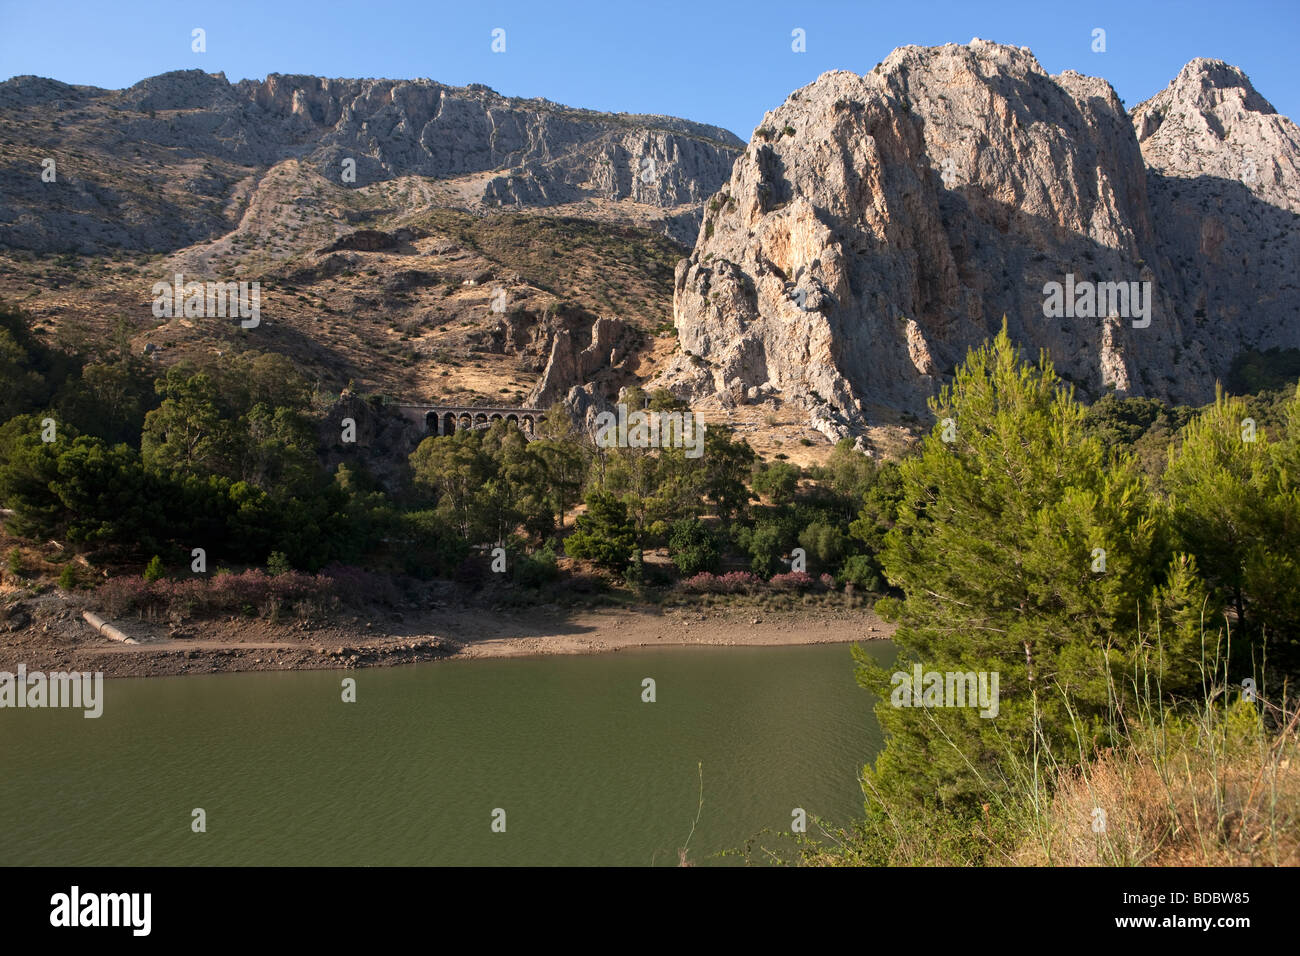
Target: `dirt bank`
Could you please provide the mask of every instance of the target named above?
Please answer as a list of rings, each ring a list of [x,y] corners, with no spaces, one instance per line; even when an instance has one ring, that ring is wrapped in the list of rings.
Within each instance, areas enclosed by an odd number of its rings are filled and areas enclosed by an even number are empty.
[[[323,621],[269,621],[242,617],[166,624],[127,618],[110,621],[139,643],[123,644],[99,635],[80,616],[87,606],[54,592],[24,600],[0,626],[0,670],[13,671],[20,662],[30,670],[102,671],[106,676],[155,676],[234,671],[323,669],[380,666],[434,660],[615,652],[627,648],[676,645],[763,646],[846,642],[890,637],[894,629],[867,608],[815,606],[779,610],[742,606],[565,610],[552,605],[520,610],[443,606],[339,616]]]

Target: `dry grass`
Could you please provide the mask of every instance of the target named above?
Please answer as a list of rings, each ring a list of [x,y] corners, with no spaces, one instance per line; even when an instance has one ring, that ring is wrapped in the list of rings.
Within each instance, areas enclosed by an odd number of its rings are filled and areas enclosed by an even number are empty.
[[[1241,701],[1215,713],[1201,713],[1196,719],[1138,731],[1125,750],[1111,749],[1083,768],[1059,772],[1050,802],[1038,822],[1037,835],[1018,846],[1007,862],[1019,865],[1300,866],[1300,737],[1297,733],[1298,710],[1288,714],[1265,703],[1262,717],[1249,702]],[[1267,716],[1282,724],[1274,735],[1265,730]],[[1098,810],[1105,812],[1104,826],[1093,832]]]
[[[1035,767],[1022,741],[1006,740],[1002,758],[1004,778],[988,785],[986,801],[973,815],[938,806],[895,805],[865,777],[868,819],[848,828],[822,827],[819,837],[798,840],[797,863],[818,866],[1236,866],[1300,866],[1300,704],[1284,685],[1276,699],[1248,699],[1241,686],[1227,679],[1224,661],[1206,661],[1202,699],[1172,702],[1141,686],[1110,714],[1108,737],[1114,744],[1085,760]]]

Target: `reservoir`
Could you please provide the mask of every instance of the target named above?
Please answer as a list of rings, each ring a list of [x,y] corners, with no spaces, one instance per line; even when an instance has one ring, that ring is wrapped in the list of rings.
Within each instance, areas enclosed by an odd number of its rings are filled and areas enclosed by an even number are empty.
[[[674,865],[690,834],[689,859],[704,866],[741,862],[719,852],[754,845],[788,848],[793,809],[840,825],[862,816],[859,770],[881,747],[872,694],[856,686],[848,644],[779,647],[673,647],[594,655],[440,662],[395,668],[106,680],[103,717],[85,720],[80,710],[1,710],[0,726],[0,865]],[[863,645],[878,662],[893,659],[894,645],[880,640]],[[356,702],[344,703],[342,681],[356,680]],[[207,832],[193,832],[194,809],[203,809]],[[492,830],[496,810],[504,811],[504,833]],[[654,702],[644,702],[646,677],[654,680]]]

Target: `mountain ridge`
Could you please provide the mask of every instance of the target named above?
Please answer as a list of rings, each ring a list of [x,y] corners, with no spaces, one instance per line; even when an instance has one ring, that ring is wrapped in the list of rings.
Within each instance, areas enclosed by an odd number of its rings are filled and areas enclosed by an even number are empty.
[[[219,74],[175,70],[115,92],[22,76],[0,83],[0,109],[22,100],[17,130],[35,134],[5,153],[0,238],[20,263],[27,252],[142,253],[138,275],[108,268],[116,315],[139,324],[132,343],[166,345],[166,360],[224,346],[224,329],[149,321],[147,291],[156,274],[263,278],[268,328],[327,380],[429,397],[510,390],[563,397],[579,415],[611,402],[620,383],[668,387],[712,417],[761,433],[774,420],[803,443],[854,436],[885,443],[880,427],[917,429],[929,399],[971,348],[996,332],[1005,314],[1013,337],[1028,350],[1047,349],[1062,376],[1090,400],[1108,391],[1201,403],[1242,350],[1300,346],[1300,227],[1300,135],[1233,65],[1194,58],[1159,93],[1128,110],[1107,81],[1068,70],[1049,75],[1028,49],[975,40],[965,45],[899,47],[867,75],[833,69],[791,94],[738,146],[708,138],[720,129],[670,117],[601,113],[426,80],[337,79],[283,73],[232,84]],[[0,292],[29,302],[39,320],[103,330],[102,307],[22,267]],[[1094,285],[1142,292],[1149,315],[1046,314],[1046,288]],[[46,153],[58,156],[65,189],[54,192],[33,173]],[[617,352],[619,362],[592,374],[587,350]],[[650,238],[656,232],[690,251],[672,272],[671,251]],[[357,158],[357,182],[340,182],[340,159]],[[374,342],[364,324],[389,321],[386,339]],[[507,291],[508,311],[497,314],[496,287]],[[670,308],[677,341],[662,333]]]
[[[698,208],[725,178],[742,141],[724,129],[674,117],[601,113],[535,99],[505,97],[478,83],[458,88],[428,80],[333,79],[273,72],[264,80],[227,81],[223,75],[187,69],[149,77],[122,91],[80,87],[35,77],[17,77],[0,83],[0,107],[23,142],[0,164],[7,186],[0,193],[0,222],[6,226],[4,242],[12,248],[98,253],[114,247],[168,252],[230,230],[238,222],[230,205],[249,188],[245,181],[291,159],[301,160],[329,181],[358,186],[414,175],[440,180],[475,176],[462,201],[465,208],[550,207],[598,199],[664,209],[660,231],[688,244],[699,219]],[[76,189],[53,191],[25,172],[53,157]]]
[[[1046,348],[1062,374],[1092,399],[1108,390],[1178,401],[1204,401],[1234,354],[1246,348],[1300,347],[1300,290],[1287,263],[1297,240],[1295,189],[1300,134],[1254,90],[1243,72],[1208,60],[1189,63],[1166,90],[1128,112],[1106,80],[1069,71],[1050,76],[1027,49],[976,40],[965,46],[899,47],[869,74],[829,71],[767,113],[708,212],[692,253],[676,270],[673,314],[683,349],[657,381],[693,399],[724,407],[791,402],[808,406],[815,426],[832,439],[860,433],[871,422],[919,414],[968,349],[994,334],[1006,314],[1013,338],[1031,350]],[[1080,316],[1066,323],[1044,317],[1044,291],[1069,277],[1098,283],[1121,282],[1151,289],[1153,320],[1147,328],[1129,316]],[[1183,117],[1202,101],[1215,119],[1181,128],[1151,123],[1142,142],[1137,127],[1160,96],[1166,113]],[[1253,182],[1229,179],[1226,153],[1242,148],[1262,153]],[[1177,128],[1194,138],[1198,151],[1167,145]],[[1269,314],[1247,320],[1244,311],[1263,302]],[[1281,244],[1262,252],[1263,236]]]

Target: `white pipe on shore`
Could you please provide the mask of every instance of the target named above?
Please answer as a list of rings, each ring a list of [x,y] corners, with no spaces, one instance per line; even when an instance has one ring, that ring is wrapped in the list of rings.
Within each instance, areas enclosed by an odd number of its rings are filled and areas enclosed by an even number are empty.
[[[83,611],[83,618],[99,633],[111,639],[127,644],[137,644],[138,642],[105,621],[90,611]]]

